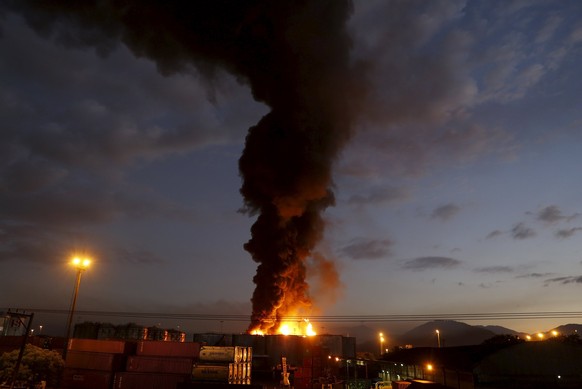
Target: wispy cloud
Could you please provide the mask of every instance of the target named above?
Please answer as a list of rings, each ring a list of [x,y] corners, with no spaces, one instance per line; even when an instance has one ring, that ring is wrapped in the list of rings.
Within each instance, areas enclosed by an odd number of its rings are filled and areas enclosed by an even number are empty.
[[[545,280],[546,284],[553,283],[567,284],[578,283],[582,284],[582,275],[578,276],[570,276],[558,277]]]
[[[525,274],[519,275],[515,277],[516,279],[529,278],[541,278],[550,276],[554,274],[555,273],[527,273],[529,274]]]
[[[573,227],[575,228],[566,229],[562,229],[558,230],[555,234],[556,237],[564,239],[572,237],[573,235],[579,231],[582,231],[582,227]]]
[[[358,194],[351,196],[348,201],[349,204],[358,206],[370,204],[380,204],[391,203],[400,201],[408,199],[410,197],[410,193],[406,190],[402,188],[392,187],[388,187],[386,188],[375,188],[370,192],[364,195]]]
[[[460,207],[454,204],[451,203],[444,205],[434,209],[430,216],[431,219],[439,219],[443,221],[447,221],[456,215],[460,211]]]
[[[528,227],[523,223],[518,223],[512,228],[511,232],[512,238],[521,240],[531,238],[536,236],[536,231]]]
[[[553,224],[557,223],[561,221],[570,221],[574,219],[579,216],[578,212],[568,216],[564,215],[558,206],[554,205],[550,205],[540,210],[537,215],[537,219],[547,224]]]
[[[161,264],[165,262],[165,261],[154,253],[146,250],[132,250],[124,248],[117,248],[113,254],[113,258],[121,262],[134,264],[139,265],[144,265]]]
[[[438,268],[445,269],[449,269],[457,267],[462,263],[461,261],[453,258],[448,257],[432,256],[426,257],[420,257],[405,261],[402,267],[405,269],[414,270],[422,270]]]
[[[486,267],[483,267],[475,268],[474,271],[480,273],[510,273],[515,271],[515,268],[514,268],[510,266],[490,266]]]
[[[491,239],[504,234],[503,233],[503,232],[499,230],[495,230],[491,232],[486,236],[486,239]]]
[[[390,257],[392,254],[390,250],[393,244],[392,240],[386,239],[378,240],[359,238],[353,240],[346,246],[341,249],[341,252],[348,257],[354,260],[372,260]]]

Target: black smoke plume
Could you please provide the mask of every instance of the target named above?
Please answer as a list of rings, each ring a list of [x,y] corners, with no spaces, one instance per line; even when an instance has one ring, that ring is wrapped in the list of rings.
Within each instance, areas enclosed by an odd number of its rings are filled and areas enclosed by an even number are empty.
[[[2,0],[0,12],[18,12],[37,33],[71,47],[94,47],[100,55],[106,55],[120,42],[128,46],[136,56],[153,59],[162,75],[185,71],[193,66],[208,79],[216,77],[218,69],[225,69],[250,86],[254,98],[270,106],[270,112],[248,131],[244,152],[239,161],[245,212],[257,216],[250,241],[244,246],[258,264],[252,301],[253,309],[250,328],[272,333],[282,318],[310,305],[305,264],[323,233],[322,211],[335,202],[332,192],[332,163],[349,137],[355,102],[352,71],[349,59],[350,41],[345,27],[352,8],[348,0],[205,0],[201,1],[137,0]]]

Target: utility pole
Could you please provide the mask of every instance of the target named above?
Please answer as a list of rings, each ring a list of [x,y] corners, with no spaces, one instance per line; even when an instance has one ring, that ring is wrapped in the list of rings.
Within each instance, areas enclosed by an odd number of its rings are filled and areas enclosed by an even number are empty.
[[[28,338],[31,329],[34,313],[29,314],[23,313],[25,312],[19,313],[17,309],[16,312],[11,312],[9,309],[6,316],[10,318],[11,322],[15,317],[18,321],[18,325],[25,325],[23,319],[28,318],[26,325],[26,329],[24,335],[17,360],[14,369],[10,386],[10,389],[14,388],[15,383],[19,370]]]

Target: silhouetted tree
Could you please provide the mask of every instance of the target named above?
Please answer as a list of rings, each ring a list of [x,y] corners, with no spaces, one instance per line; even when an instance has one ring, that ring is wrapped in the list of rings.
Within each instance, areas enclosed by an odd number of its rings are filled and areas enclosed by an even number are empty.
[[[27,343],[23,356],[16,380],[31,383],[37,383],[41,381],[46,381],[49,386],[56,386],[64,366],[64,362],[61,355],[57,352],[40,348]],[[0,359],[0,382],[6,382],[11,380],[20,350],[3,353]]]
[[[525,342],[525,340],[520,338],[519,337],[515,335],[506,334],[502,334],[500,335],[496,335],[484,341],[482,344],[493,344],[502,345],[500,344],[510,345],[517,344]]]

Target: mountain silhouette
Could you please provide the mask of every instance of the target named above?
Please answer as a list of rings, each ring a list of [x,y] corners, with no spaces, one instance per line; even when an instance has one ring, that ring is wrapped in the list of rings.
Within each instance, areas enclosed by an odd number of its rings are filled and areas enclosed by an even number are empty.
[[[480,344],[484,341],[498,334],[490,330],[479,326],[472,326],[461,322],[446,320],[438,320],[429,322],[416,327],[399,337],[401,345],[411,345],[414,347],[438,347],[440,342],[440,347],[446,347],[472,345]]]

